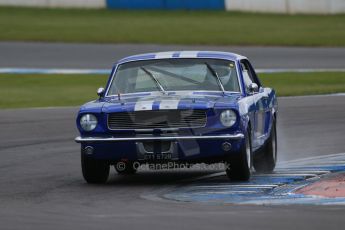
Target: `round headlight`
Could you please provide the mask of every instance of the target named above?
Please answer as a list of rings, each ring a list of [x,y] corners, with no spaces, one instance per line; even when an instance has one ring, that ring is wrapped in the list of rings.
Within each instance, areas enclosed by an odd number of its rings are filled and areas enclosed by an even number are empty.
[[[232,110],[226,110],[222,112],[220,116],[220,120],[221,122],[224,126],[229,127],[233,126],[236,122],[236,117],[237,119],[236,113]]]
[[[86,131],[91,131],[96,128],[98,122],[96,116],[95,116],[92,114],[86,114],[82,116],[80,120],[80,124],[83,130],[84,129]]]

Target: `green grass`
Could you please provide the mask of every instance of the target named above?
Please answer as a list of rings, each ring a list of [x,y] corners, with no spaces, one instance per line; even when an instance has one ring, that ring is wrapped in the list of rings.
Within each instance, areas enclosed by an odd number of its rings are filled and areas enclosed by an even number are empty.
[[[261,14],[215,11],[127,11],[60,9],[41,9],[0,7],[0,40],[25,41],[74,42],[103,43],[145,43],[178,44],[246,45],[323,46],[345,46],[345,14],[337,15],[293,15]]]
[[[259,76],[263,84],[268,87],[273,87],[276,91],[278,96],[288,96],[311,95],[322,94],[341,93],[345,93],[345,72],[321,72],[317,73],[284,73],[264,74],[260,74]]]
[[[96,92],[97,88],[106,84],[108,76],[102,75],[42,75],[20,74],[19,75],[13,74],[0,74],[0,108],[13,108],[36,107],[67,106],[80,105],[97,97]]]
[[[80,105],[86,102],[97,98],[96,91],[98,87],[105,85],[108,77],[104,75],[46,75],[0,74],[0,108],[14,108],[37,107],[66,106],[71,106]],[[266,74],[260,74],[260,78],[266,86],[275,88],[278,96],[289,96],[336,93],[345,92],[345,72],[329,72],[325,73],[288,73]]]

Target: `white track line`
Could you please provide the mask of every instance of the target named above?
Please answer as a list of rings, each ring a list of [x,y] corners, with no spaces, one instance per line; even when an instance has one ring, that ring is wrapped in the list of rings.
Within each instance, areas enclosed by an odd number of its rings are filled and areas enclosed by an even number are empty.
[[[293,160],[283,161],[278,164],[280,166],[282,164],[288,164],[297,162],[306,161],[314,160],[319,159],[334,157],[342,156],[345,155],[345,152],[341,153],[332,154],[317,156],[311,157],[301,158]]]
[[[303,174],[295,173],[278,173],[280,172],[276,173],[264,174],[252,175],[255,177],[264,177],[262,176],[267,177],[314,177],[318,176],[317,174],[307,173]]]
[[[4,67],[6,68],[0,68],[0,73],[24,74],[109,74],[111,71],[111,69],[77,69],[55,68],[19,68],[21,67],[8,68]],[[261,69],[259,68],[255,70],[258,73],[281,73],[290,72],[295,73],[318,72],[345,72],[345,68],[325,69],[298,69],[294,68],[270,69],[271,68],[265,69]]]
[[[339,96],[345,96],[345,93],[335,93],[333,94],[328,94],[312,95],[308,95],[292,96],[283,96],[277,98],[279,99],[290,99],[303,98],[318,97],[324,97]]]
[[[316,69],[308,68],[302,69],[294,68],[288,69],[290,68],[280,68],[282,69],[276,68],[278,69],[256,69],[256,72],[259,73],[284,73],[289,72],[298,73],[315,72],[345,72],[345,70],[344,68],[326,69]]]
[[[314,175],[316,177],[321,174],[324,174],[330,172],[328,171],[322,171],[316,170],[315,172],[311,170],[304,174],[299,174],[297,169],[295,173],[290,174],[288,173],[283,173],[279,174],[279,170],[288,170],[291,168],[281,168],[279,167],[286,166],[291,166],[288,164],[291,164],[299,162],[301,164],[297,165],[294,165],[294,167],[299,167],[308,166],[308,161],[320,159],[325,159],[329,158],[342,156],[345,155],[345,153],[335,153],[337,154],[332,154],[320,156],[310,157],[287,161],[280,162],[277,168],[277,174],[271,174],[273,177],[273,175],[277,176],[288,175],[292,175],[301,176],[306,175],[310,176]],[[193,179],[195,180],[203,180],[226,175],[226,173],[224,172],[218,172],[220,173],[216,173],[196,178]],[[255,175],[255,174],[252,176],[265,176],[269,174]],[[293,166],[291,169],[293,170]]]
[[[253,184],[231,184],[227,185],[196,185],[192,187],[199,188],[211,188],[209,189],[216,188],[249,188],[273,188],[279,186],[278,184],[262,184],[264,185],[258,184],[259,185]]]
[[[110,74],[111,70],[112,69],[69,69],[49,68],[0,68],[0,73],[19,74]]]

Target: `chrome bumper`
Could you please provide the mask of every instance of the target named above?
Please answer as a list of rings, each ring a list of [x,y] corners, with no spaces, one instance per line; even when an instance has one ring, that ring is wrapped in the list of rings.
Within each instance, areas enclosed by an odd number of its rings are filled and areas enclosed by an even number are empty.
[[[167,141],[180,140],[198,140],[202,139],[207,140],[215,139],[232,140],[236,140],[243,139],[244,135],[240,133],[239,134],[229,135],[223,135],[201,136],[148,136],[126,137],[108,137],[104,138],[100,137],[80,137],[80,136],[75,138],[75,142],[79,143],[86,142],[109,142],[130,141],[148,141],[163,140]]]

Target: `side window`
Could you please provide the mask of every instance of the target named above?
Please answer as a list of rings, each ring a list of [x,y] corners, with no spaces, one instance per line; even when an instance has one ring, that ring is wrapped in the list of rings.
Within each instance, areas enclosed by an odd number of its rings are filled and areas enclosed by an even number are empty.
[[[254,71],[251,66],[247,60],[241,60],[241,66],[244,83],[246,87],[247,92],[248,90],[248,88],[251,83],[255,83],[260,87],[261,85],[256,76]]]

